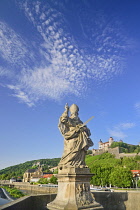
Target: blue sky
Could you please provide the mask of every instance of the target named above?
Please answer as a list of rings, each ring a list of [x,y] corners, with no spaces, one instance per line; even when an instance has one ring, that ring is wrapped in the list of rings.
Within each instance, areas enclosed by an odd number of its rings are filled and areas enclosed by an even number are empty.
[[[88,125],[91,131],[94,144],[93,148],[98,148],[98,142],[101,138],[105,143],[111,135],[116,141],[122,139],[125,143],[139,144],[140,140],[140,133],[139,129],[140,125],[140,45],[140,2],[136,0],[60,0],[41,0],[37,1],[21,0],[1,0],[0,5],[0,115],[0,169],[30,160],[45,158],[61,157],[63,150],[63,138],[60,133],[57,126],[59,117],[62,113],[66,102],[70,105],[76,103],[80,109],[80,117],[83,122],[94,115],[95,117]]]

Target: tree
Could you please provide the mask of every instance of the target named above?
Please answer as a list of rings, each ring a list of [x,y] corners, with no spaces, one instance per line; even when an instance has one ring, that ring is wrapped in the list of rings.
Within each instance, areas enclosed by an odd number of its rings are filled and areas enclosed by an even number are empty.
[[[57,184],[58,182],[57,183],[57,179],[54,175],[50,178],[49,183]]]
[[[49,183],[47,178],[40,178],[38,182],[38,183],[43,184],[48,184]]]
[[[92,154],[92,150],[87,150],[87,155]]]
[[[58,168],[54,170],[53,174],[58,174]]]
[[[135,150],[134,152],[138,154],[140,151],[140,146],[138,146]]]
[[[38,167],[38,165],[35,165],[30,168],[32,169],[37,169]]]
[[[118,167],[115,167],[111,174],[110,173],[109,180],[111,185],[119,187],[130,187],[132,185],[132,181],[133,177],[131,172],[128,168],[124,168],[119,166],[120,167],[116,166]]]
[[[140,180],[138,180],[137,186],[140,188]]]
[[[134,145],[130,145],[129,148],[129,152],[132,153],[136,150],[137,146]]]
[[[139,165],[135,158],[131,157],[124,157],[122,160],[122,166],[123,166],[130,169],[131,170],[138,168],[138,164]]]

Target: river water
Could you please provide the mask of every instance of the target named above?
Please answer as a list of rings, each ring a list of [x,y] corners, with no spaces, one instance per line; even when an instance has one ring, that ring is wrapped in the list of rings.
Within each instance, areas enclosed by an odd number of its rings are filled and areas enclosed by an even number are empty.
[[[0,206],[10,202],[8,199],[6,199],[0,198]]]
[[[5,204],[11,202],[11,201],[7,199],[1,188],[0,189],[0,206]]]

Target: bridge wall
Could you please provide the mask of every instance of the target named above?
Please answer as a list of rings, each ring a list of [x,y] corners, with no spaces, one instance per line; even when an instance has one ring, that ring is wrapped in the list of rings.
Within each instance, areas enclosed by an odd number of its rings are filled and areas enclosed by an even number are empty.
[[[41,187],[37,185],[30,185],[30,183],[26,182],[15,182],[11,183],[11,184],[7,182],[8,183],[2,183],[0,180],[0,184],[3,185],[8,185],[16,188],[20,190],[23,190],[28,193],[33,194],[46,194],[50,193],[52,194],[56,194],[58,189],[57,187]]]
[[[46,207],[47,203],[48,203],[55,199],[56,195],[57,194],[50,194],[46,195],[40,195],[26,196],[18,199],[7,204],[0,206],[0,210],[46,210]]]
[[[133,210],[131,209],[139,210],[139,204],[140,192],[93,192],[95,199],[98,202],[104,207],[104,210]],[[55,199],[56,195],[57,194],[50,194],[46,195],[36,195],[26,196],[10,203],[8,204],[3,205],[0,209],[3,210],[19,210],[17,209],[24,210],[45,210],[46,208],[47,203],[48,203]]]

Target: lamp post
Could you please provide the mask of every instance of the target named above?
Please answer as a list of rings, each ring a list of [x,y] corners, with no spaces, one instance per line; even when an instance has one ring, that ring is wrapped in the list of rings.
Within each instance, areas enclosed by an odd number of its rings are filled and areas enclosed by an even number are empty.
[[[136,182],[136,187],[137,189],[137,185],[138,179],[137,174],[135,178]]]

